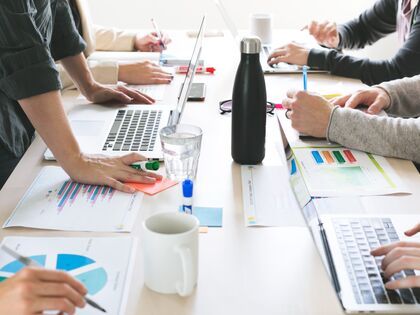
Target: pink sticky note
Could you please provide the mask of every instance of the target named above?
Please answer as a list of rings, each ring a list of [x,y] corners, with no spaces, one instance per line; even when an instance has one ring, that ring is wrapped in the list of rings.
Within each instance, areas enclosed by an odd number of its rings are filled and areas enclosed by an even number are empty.
[[[137,190],[149,195],[154,195],[171,187],[177,184],[178,184],[178,182],[167,179],[168,178],[163,178],[162,180],[158,181],[154,184],[131,183],[125,183],[129,186]]]

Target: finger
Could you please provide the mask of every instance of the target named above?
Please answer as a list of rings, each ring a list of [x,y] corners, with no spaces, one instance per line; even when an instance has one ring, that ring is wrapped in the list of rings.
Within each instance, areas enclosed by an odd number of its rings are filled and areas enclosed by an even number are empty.
[[[412,236],[418,233],[419,231],[420,233],[420,223],[417,224],[417,225],[410,229],[405,232],[405,235],[410,236]]]
[[[287,99],[283,99],[282,104],[282,106],[286,109],[291,109],[291,105],[292,99],[290,98],[285,98]]]
[[[313,35],[314,32],[316,28],[318,23],[316,21],[312,21],[309,23],[308,30],[311,35]]]
[[[79,281],[74,278],[70,275],[66,273],[61,271],[53,270],[39,269],[39,270],[35,275],[38,280],[42,281],[51,282],[64,283],[68,285],[74,289],[78,292],[83,295],[86,295],[88,292],[85,286]]]
[[[116,88],[126,95],[127,95],[132,98],[131,102],[148,104],[152,104],[156,101],[154,99],[147,95],[139,92],[135,90],[127,88],[126,87],[121,85]]]
[[[269,55],[268,60],[272,59],[273,58],[277,58],[275,57],[281,56],[287,53],[287,49],[284,47],[280,47],[275,50]]]
[[[411,242],[399,241],[401,242],[396,242],[379,247],[378,248],[371,251],[371,254],[374,256],[382,256],[387,254],[392,250],[395,248],[400,247],[411,247],[420,248],[420,243],[416,242]]]
[[[145,171],[141,170],[140,173],[143,177],[144,176],[152,178],[159,180],[161,180],[163,178],[160,174],[147,171]]]
[[[420,259],[419,257],[409,256],[402,256],[389,264],[387,268],[384,270],[384,274],[386,278],[390,278],[394,274],[406,269],[418,269],[420,265]]]
[[[148,184],[152,184],[156,183],[157,179],[152,177],[144,176],[139,173],[134,173],[130,171],[125,171],[127,172],[121,172],[117,177],[118,180],[125,183],[137,183]]]
[[[345,101],[344,107],[349,108],[355,108],[361,104],[364,96],[362,93],[355,92],[357,93],[352,94],[346,102]]]
[[[342,107],[344,107],[345,104],[351,96],[353,94],[347,94],[349,95],[340,96],[332,99],[331,101],[334,105],[338,105]]]
[[[286,55],[277,57],[272,59],[268,61],[268,64],[272,65],[277,64],[281,62],[287,62],[289,57],[290,57],[287,53]]]
[[[151,84],[168,84],[172,82],[172,79],[160,78],[152,78],[150,81]]]
[[[124,184],[118,180],[117,180],[113,178],[109,177],[105,179],[104,184],[116,190],[127,193],[133,193],[137,191],[133,188],[129,186]]]
[[[409,276],[396,280],[390,281],[385,284],[385,287],[390,290],[400,289],[407,288],[420,287],[420,277],[418,276]]]
[[[376,115],[381,112],[383,108],[381,99],[376,99],[369,107],[367,110],[367,113],[374,115]]]
[[[382,265],[381,266],[382,270],[384,270],[394,261],[403,256],[413,256],[420,257],[420,248],[404,247],[397,247],[392,250],[386,255],[382,261]]]
[[[159,69],[160,70],[155,70],[157,71],[152,72],[153,77],[163,79],[171,80],[173,79],[173,75],[164,71]]]
[[[84,297],[72,287],[64,283],[56,283],[42,282],[34,288],[36,289],[35,293],[40,296],[47,297],[63,297],[69,299],[72,303],[78,307],[85,307],[85,302]]]
[[[52,297],[54,298],[38,298],[33,300],[32,303],[33,307],[33,311],[37,313],[39,312],[48,311],[59,311],[68,315],[72,315],[75,314],[75,309],[76,311],[75,305],[69,300],[65,298],[58,298]]]
[[[120,157],[121,162],[129,166],[132,164],[137,163],[135,162],[147,161],[147,158],[140,154],[136,153],[133,152],[133,153],[128,154]]]
[[[296,94],[298,91],[293,89],[291,89],[287,91],[286,94],[288,98],[294,98]]]
[[[130,103],[132,102],[132,98],[131,98],[127,95],[126,94],[116,90],[111,89],[108,92],[110,96],[109,101],[116,101],[124,103]]]

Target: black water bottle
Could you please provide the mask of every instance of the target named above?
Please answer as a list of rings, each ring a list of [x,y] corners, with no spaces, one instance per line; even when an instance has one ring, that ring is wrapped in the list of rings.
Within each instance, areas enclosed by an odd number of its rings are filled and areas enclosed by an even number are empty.
[[[232,103],[232,119],[231,152],[232,157],[235,162],[241,164],[248,164],[252,165],[261,163],[265,155],[266,114],[266,89],[263,71],[260,62],[261,40],[257,37],[248,37],[242,39],[240,44],[241,56],[241,60],[237,71],[233,90]]]

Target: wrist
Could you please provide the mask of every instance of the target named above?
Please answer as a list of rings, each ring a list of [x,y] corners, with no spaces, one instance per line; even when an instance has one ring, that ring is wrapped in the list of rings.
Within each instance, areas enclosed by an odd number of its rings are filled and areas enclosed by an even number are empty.
[[[126,82],[127,71],[128,67],[127,64],[119,64],[118,67],[118,81]]]

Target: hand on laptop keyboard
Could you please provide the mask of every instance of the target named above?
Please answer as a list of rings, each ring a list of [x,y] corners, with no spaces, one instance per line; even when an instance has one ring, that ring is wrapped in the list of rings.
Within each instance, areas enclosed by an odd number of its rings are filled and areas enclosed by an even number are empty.
[[[309,53],[309,49],[303,46],[293,42],[291,43],[280,47],[276,49],[269,55],[268,60],[269,65],[277,64],[283,62],[291,64],[303,66],[303,65],[307,65]]]
[[[382,263],[382,268],[385,278],[389,279],[390,277],[403,271],[412,269],[415,270],[420,270],[420,242],[407,242],[401,241],[385,245],[373,250],[371,253],[374,256],[384,256]],[[386,283],[386,288],[392,290],[406,288],[411,288],[420,287],[420,276],[416,276],[413,272],[406,277],[397,278]],[[406,236],[412,236],[420,232],[420,224],[417,224],[415,227],[405,232]]]
[[[150,184],[154,184],[156,180],[160,180],[162,176],[158,174],[135,169],[130,166],[134,163],[147,160],[141,154],[133,153],[119,157],[108,157],[101,155],[83,155],[71,164],[66,167],[67,172],[73,180],[84,184],[105,185],[113,188],[117,190],[129,193],[135,193],[134,189],[124,184],[126,182],[133,182]]]
[[[119,86],[115,88],[105,86],[95,82],[95,83],[89,86],[89,88],[81,88],[82,94],[90,101],[96,103],[113,103],[111,102],[122,104],[120,103],[127,104],[133,103],[138,104],[152,104],[156,101],[152,98],[133,89],[128,88],[123,86]]]

